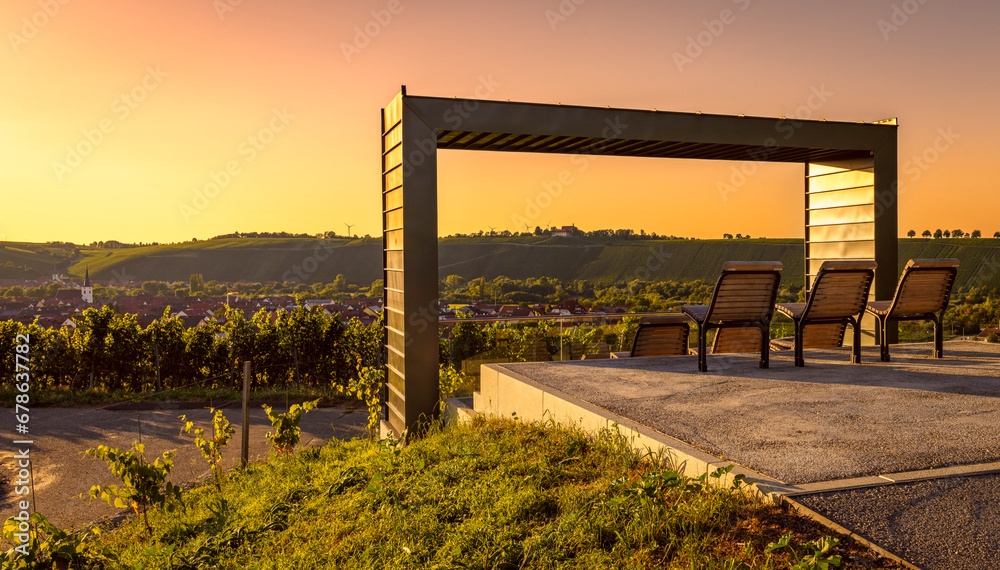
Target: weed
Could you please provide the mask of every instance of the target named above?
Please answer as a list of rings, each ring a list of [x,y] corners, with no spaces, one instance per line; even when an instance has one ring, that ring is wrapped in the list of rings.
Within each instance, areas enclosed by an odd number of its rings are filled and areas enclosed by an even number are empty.
[[[382,369],[371,367],[366,367],[362,369],[359,377],[351,380],[347,386],[336,386],[340,393],[347,396],[356,398],[366,405],[368,413],[367,429],[371,438],[378,434],[381,410],[381,390],[385,380],[385,374]]]
[[[151,464],[145,459],[144,444],[135,442],[129,451],[103,446],[86,450],[86,454],[107,462],[112,473],[122,481],[122,486],[112,485],[105,486],[93,485],[88,494],[93,498],[100,498],[112,507],[121,508],[131,507],[137,514],[141,514],[148,533],[152,537],[153,531],[149,523],[147,512],[150,507],[162,507],[171,512],[175,505],[168,500],[172,498],[179,501],[181,497],[181,488],[166,480],[173,465],[172,460],[175,450],[166,452]]]
[[[97,526],[84,531],[70,532],[59,529],[40,513],[30,514],[27,521],[20,521],[11,516],[3,525],[3,535],[10,541],[24,546],[0,554],[0,567],[12,570],[38,570],[101,567],[117,561],[117,557],[105,545],[98,542],[101,532]],[[29,534],[27,544],[17,539],[19,534]]]
[[[277,414],[273,413],[272,408],[267,405],[262,405],[275,431],[265,434],[268,440],[279,454],[288,453],[299,443],[301,431],[300,424],[302,415],[318,407],[319,399],[299,404],[292,405],[288,412]]]
[[[195,437],[194,444],[201,450],[215,475],[215,485],[221,492],[221,484],[224,479],[225,473],[222,464],[222,450],[227,445],[235,431],[232,425],[224,415],[222,411],[210,407],[210,411],[213,415],[212,423],[214,437],[210,440],[204,438],[205,429],[201,428],[195,429],[193,422],[187,421],[186,414],[179,417],[185,424],[181,431],[190,434],[193,430]]]
[[[841,560],[840,555],[828,555],[831,550],[838,544],[839,540],[829,536],[825,536],[806,543],[801,547],[807,551],[800,556],[799,551],[792,545],[791,539],[795,536],[791,533],[787,533],[778,541],[770,544],[766,547],[765,552],[773,552],[784,548],[791,552],[795,559],[795,564],[791,566],[791,570],[826,570],[831,567],[840,566]]]

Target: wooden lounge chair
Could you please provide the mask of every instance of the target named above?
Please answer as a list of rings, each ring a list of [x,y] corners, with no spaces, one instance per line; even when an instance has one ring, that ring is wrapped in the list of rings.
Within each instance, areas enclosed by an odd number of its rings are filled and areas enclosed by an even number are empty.
[[[712,354],[754,352],[760,351],[761,331],[757,326],[747,325],[737,327],[727,327],[719,328],[715,334],[710,352]]]
[[[780,262],[725,262],[718,279],[709,305],[682,306],[681,310],[698,324],[698,371],[707,371],[707,333],[709,329],[717,329],[743,327],[754,327],[760,330],[760,368],[768,368],[768,350],[769,326],[780,281],[780,272],[783,267]]]
[[[852,363],[861,363],[861,334],[860,321],[863,316],[877,264],[873,261],[826,261],[821,265],[806,303],[782,303],[776,305],[776,310],[792,319],[795,327],[793,342],[795,366],[804,366],[803,349],[808,348],[842,346],[847,324],[853,327],[853,340]]]
[[[640,321],[634,337],[629,355],[631,357],[681,355],[688,354],[688,340],[690,328],[687,317],[680,315],[671,315],[660,317],[644,317]]]
[[[881,349],[881,360],[887,363],[890,359],[886,332],[888,324],[894,321],[915,320],[931,320],[934,324],[934,358],[943,357],[943,339],[942,320],[958,270],[959,260],[948,257],[948,259],[911,259],[904,268],[893,299],[888,301],[868,301],[866,311],[877,318],[876,337]]]

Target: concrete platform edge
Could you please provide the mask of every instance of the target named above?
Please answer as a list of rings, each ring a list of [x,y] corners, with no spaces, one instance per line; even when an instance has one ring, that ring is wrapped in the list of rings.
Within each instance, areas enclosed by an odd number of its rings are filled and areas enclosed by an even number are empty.
[[[475,413],[503,417],[513,416],[522,421],[548,421],[577,426],[592,434],[604,429],[613,429],[627,438],[632,448],[656,458],[660,453],[670,467],[687,476],[696,477],[733,465],[733,469],[718,481],[724,485],[731,485],[736,475],[743,475],[749,484],[748,488],[766,501],[776,501],[776,496],[797,492],[799,488],[774,479],[734,463],[722,460],[678,440],[592,404],[538,383],[499,364],[482,365],[481,388],[474,396]]]

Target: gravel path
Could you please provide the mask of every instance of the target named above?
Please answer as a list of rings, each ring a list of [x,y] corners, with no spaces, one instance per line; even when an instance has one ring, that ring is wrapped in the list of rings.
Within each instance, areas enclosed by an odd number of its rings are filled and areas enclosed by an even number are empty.
[[[925,570],[977,570],[1000,567],[1000,475],[977,476],[935,480],[813,495],[800,497],[796,500],[875,542]]]
[[[83,451],[101,444],[128,449],[138,438],[141,425],[141,438],[150,460],[171,449],[177,449],[170,480],[177,483],[193,482],[208,473],[207,463],[193,444],[193,435],[181,434],[180,415],[184,414],[199,427],[211,429],[209,412],[200,407],[191,409],[145,410],[108,410],[100,408],[40,408],[31,410],[31,437],[34,441],[30,453],[34,467],[35,507],[60,528],[82,527],[103,517],[121,512],[97,500],[73,498],[96,484],[104,485],[116,482],[106,464],[84,455]],[[364,434],[366,410],[340,405],[315,409],[303,416],[301,445],[322,445],[334,438],[347,439]],[[16,474],[13,457],[16,452],[10,440],[19,438],[5,437],[0,446],[0,522],[14,515],[15,499],[13,482]],[[272,427],[259,404],[251,404],[250,461],[266,457],[270,446],[264,436]],[[225,409],[225,415],[236,426],[236,433],[226,448],[224,458],[227,469],[239,464],[241,444],[241,409]],[[13,409],[0,409],[0,433],[13,433]],[[285,411],[283,405],[277,405],[275,411]]]

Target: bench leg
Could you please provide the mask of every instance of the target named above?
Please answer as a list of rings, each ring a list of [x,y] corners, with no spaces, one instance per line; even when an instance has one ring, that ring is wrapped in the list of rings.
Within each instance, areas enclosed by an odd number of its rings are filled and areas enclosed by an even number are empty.
[[[706,348],[707,344],[706,340],[707,334],[707,329],[703,324],[699,324],[699,328],[698,335],[699,333],[698,346],[698,372],[707,372],[707,365]]]
[[[934,325],[934,358],[943,358],[943,329],[942,325],[943,321],[943,313],[942,317],[933,321]]]
[[[761,355],[759,367],[766,370],[769,366],[769,325],[766,323],[759,326],[761,333]]]
[[[887,332],[888,318],[884,319],[879,319],[878,328],[880,332],[880,358],[882,362],[889,362],[890,360],[887,338]]]
[[[794,365],[797,367],[804,367],[804,356],[803,352],[804,332],[804,325],[801,320],[797,320],[794,324],[795,325],[794,340]]]
[[[853,329],[853,339],[852,360],[852,364],[861,364],[861,324],[860,326],[861,319],[859,315],[859,318],[851,322]]]

